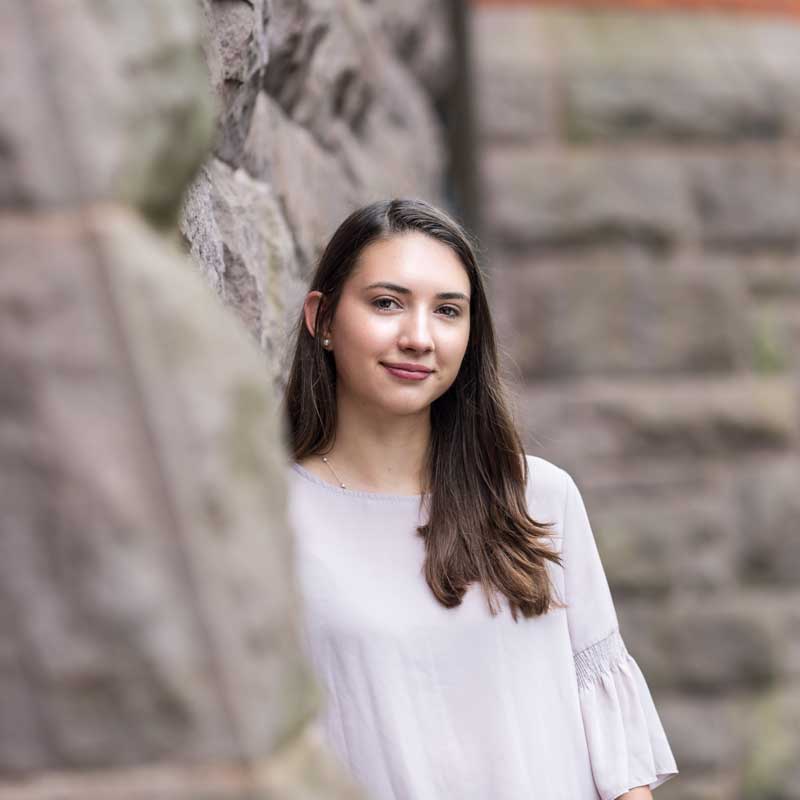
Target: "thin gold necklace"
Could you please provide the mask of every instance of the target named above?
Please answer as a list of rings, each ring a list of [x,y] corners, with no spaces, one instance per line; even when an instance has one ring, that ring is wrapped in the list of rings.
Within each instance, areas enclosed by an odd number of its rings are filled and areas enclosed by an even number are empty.
[[[329,468],[343,489],[348,488],[341,481],[336,474],[329,462],[327,456],[321,456],[322,460]]]

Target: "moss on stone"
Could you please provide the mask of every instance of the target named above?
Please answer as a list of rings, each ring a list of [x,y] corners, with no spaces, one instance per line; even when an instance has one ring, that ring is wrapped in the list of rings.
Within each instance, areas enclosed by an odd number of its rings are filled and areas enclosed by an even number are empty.
[[[259,439],[259,431],[263,430],[261,419],[269,407],[269,402],[265,389],[255,382],[239,382],[231,389],[230,417],[228,449],[232,471],[235,475],[256,480],[263,480],[269,469],[264,451],[269,444]]]
[[[752,344],[753,350],[753,369],[760,374],[776,374],[786,372],[789,366],[789,357],[786,351],[785,345],[781,338],[776,320],[770,316],[762,316],[754,323]]]
[[[798,739],[798,730],[791,731],[786,710],[786,697],[779,689],[765,695],[754,708],[752,730],[753,745],[748,753],[743,766],[741,796],[742,800],[781,800],[788,797],[787,790],[788,777],[796,758]]]

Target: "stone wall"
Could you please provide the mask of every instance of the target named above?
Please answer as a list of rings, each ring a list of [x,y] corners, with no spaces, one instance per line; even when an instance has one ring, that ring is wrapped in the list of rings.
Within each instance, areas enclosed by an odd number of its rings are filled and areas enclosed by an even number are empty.
[[[517,411],[528,449],[567,467],[582,486],[617,605],[624,635],[650,683],[682,775],[657,790],[663,799],[800,798],[800,729],[800,578],[798,408],[800,321],[800,27],[786,20],[739,16],[561,10],[486,3],[477,7],[473,21],[487,237],[493,296],[510,378],[518,388]]]
[[[276,408],[285,333],[321,244],[348,212],[370,198],[409,191],[438,201],[444,170],[443,135],[431,107],[446,86],[450,59],[441,3],[384,3],[151,0],[147,3],[15,0],[0,4],[0,49],[8,67],[0,76],[0,375],[0,799],[213,798],[361,798],[324,749],[314,718],[324,699],[301,653],[285,506],[285,453]]]

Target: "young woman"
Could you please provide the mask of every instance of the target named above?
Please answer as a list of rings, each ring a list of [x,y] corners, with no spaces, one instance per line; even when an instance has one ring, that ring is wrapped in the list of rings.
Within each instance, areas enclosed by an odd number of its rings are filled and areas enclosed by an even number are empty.
[[[474,243],[462,227],[445,213],[420,200],[396,199],[365,206],[345,219],[324,250],[299,317],[283,412],[293,461],[288,471],[297,571],[303,606],[303,642],[326,698],[320,723],[333,754],[373,800],[598,800],[644,798],[678,771],[643,675],[621,638],[615,609],[580,492],[568,472],[541,457],[525,454],[510,414],[499,374],[494,331]]]

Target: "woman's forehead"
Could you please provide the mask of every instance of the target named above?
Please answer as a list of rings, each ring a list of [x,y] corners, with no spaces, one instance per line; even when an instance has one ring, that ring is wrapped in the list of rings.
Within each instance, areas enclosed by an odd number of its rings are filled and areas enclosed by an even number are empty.
[[[470,283],[468,274],[458,255],[448,246],[422,234],[407,234],[375,242],[363,250],[350,281],[359,292],[377,283],[390,283],[407,288],[413,293],[460,292],[469,295]]]

